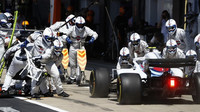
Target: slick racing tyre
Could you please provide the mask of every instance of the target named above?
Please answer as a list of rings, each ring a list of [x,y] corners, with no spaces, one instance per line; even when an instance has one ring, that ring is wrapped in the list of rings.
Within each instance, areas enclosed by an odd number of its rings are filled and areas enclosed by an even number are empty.
[[[108,70],[104,68],[99,68],[91,71],[89,84],[91,96],[94,97],[107,97],[109,93],[110,81],[110,76]]]
[[[119,78],[118,76],[117,85],[117,98],[119,103],[122,104],[134,104],[141,103],[141,97],[142,93],[141,80],[140,76],[138,74],[128,73],[123,73],[125,74],[120,74]]]
[[[200,104],[200,73],[195,73],[194,76],[194,81],[195,91],[196,89],[195,95],[192,95],[193,101],[196,103]]]

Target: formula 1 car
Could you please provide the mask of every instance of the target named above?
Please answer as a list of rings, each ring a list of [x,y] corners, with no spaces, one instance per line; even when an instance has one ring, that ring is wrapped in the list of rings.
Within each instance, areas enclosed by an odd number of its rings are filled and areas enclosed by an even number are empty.
[[[188,67],[189,66],[194,67],[195,63],[194,59],[173,59],[145,58],[142,63],[143,67],[136,61],[134,59],[132,64],[128,63],[126,68],[116,69],[112,69],[112,73],[110,75],[107,69],[103,68],[99,68],[91,72],[90,79],[90,92],[92,97],[107,97],[110,92],[117,91],[117,101],[121,104],[137,104],[142,102],[142,97],[146,96],[150,96],[154,95],[166,98],[169,97],[174,97],[184,95],[192,95],[193,101],[196,103],[200,103],[200,73],[194,73],[186,77],[183,71],[184,67]],[[153,57],[156,55],[150,51],[149,57]]]

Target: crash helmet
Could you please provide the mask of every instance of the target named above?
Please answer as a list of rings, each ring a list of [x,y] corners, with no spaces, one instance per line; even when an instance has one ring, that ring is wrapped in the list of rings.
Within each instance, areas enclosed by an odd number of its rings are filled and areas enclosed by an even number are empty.
[[[166,23],[165,25],[170,36],[174,34],[175,34],[175,33],[177,29],[177,25],[175,20],[173,19],[169,19]]]
[[[66,24],[67,23],[68,23],[69,21],[70,25],[74,25],[75,23],[75,15],[71,14],[65,19]]]
[[[133,33],[130,37],[130,41],[131,43],[134,47],[138,47],[140,43],[140,35],[137,33]]]
[[[11,13],[7,12],[6,12],[3,14],[7,17],[8,23],[13,21],[13,15]]]
[[[130,53],[128,48],[127,47],[123,47],[120,51],[120,56],[123,63],[127,63],[128,62]]]
[[[198,34],[194,39],[194,43],[196,47],[200,48],[200,34]]]
[[[0,26],[3,28],[8,28],[7,22],[8,23],[6,19],[1,19],[0,22]]]
[[[45,28],[45,30],[43,32],[43,40],[49,47],[51,45],[55,38],[55,35],[53,31],[51,31],[53,30],[49,28]]]
[[[34,31],[33,33],[28,36],[28,37],[30,40],[30,42],[34,42],[36,39],[42,35],[42,32],[40,31]]]
[[[197,58],[197,54],[194,50],[190,49],[192,50],[188,50],[186,53],[186,58],[192,58],[196,60]]]
[[[177,49],[177,44],[175,40],[173,39],[169,39],[166,43],[167,52],[171,55],[174,55],[176,53]]]
[[[84,29],[85,23],[85,19],[83,17],[79,16],[78,16],[75,21],[76,29],[80,32]]]
[[[63,43],[57,39],[53,41],[54,47],[54,51],[55,55],[60,56],[62,52],[63,47]]]

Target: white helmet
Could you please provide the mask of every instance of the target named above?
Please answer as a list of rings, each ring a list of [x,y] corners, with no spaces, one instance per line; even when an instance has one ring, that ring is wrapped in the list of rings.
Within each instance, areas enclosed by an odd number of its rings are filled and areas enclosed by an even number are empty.
[[[123,47],[120,51],[120,55],[122,59],[123,60],[127,60],[129,57],[129,53],[130,55],[129,49],[127,47]]]
[[[135,47],[138,47],[140,42],[140,35],[137,33],[133,33],[130,37],[131,44]]]
[[[195,46],[196,44],[196,47],[200,48],[200,34],[199,34],[195,37],[194,42]]]
[[[41,34],[42,36],[42,32],[38,31],[34,31],[32,34],[31,33],[29,37],[30,41],[34,42]]]
[[[13,19],[13,15],[11,13],[7,12],[4,13],[4,14],[7,18],[8,21],[12,21]]]
[[[75,21],[76,27],[76,29],[80,32],[84,29],[85,23],[85,19],[83,17],[79,16],[78,16]]]
[[[169,54],[174,55],[176,53],[177,49],[177,44],[175,40],[173,39],[169,39],[166,43],[166,47]]]
[[[71,19],[74,24],[75,22],[75,15],[71,14],[65,19],[65,22],[69,22]]]
[[[194,50],[190,49],[192,50],[188,50],[186,53],[186,58],[192,58],[197,59],[197,54]]]
[[[1,19],[0,22],[0,26],[4,28],[8,28],[7,22],[8,23],[6,19]]]
[[[120,58],[121,56],[120,64],[121,68],[126,68],[129,62],[129,55],[130,53],[128,48],[127,47],[123,47],[120,51]]]
[[[57,39],[53,41],[54,47],[54,53],[58,56],[60,56],[62,52],[63,47],[63,43]]]
[[[175,20],[173,19],[169,19],[166,23],[165,25],[168,31],[169,35],[173,35],[176,31],[177,29],[177,25]]]
[[[43,32],[43,39],[45,43],[49,46],[50,46],[55,38],[55,35],[53,31],[49,28],[45,28],[45,30]]]

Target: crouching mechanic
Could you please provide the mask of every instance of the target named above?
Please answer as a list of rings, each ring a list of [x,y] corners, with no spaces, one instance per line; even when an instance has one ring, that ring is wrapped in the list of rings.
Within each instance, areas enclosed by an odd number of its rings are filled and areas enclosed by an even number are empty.
[[[174,39],[170,39],[166,42],[166,46],[163,50],[163,54],[162,58],[167,59],[176,59],[185,58],[185,56],[184,52],[180,49],[179,49],[175,40]],[[170,72],[171,72],[173,76],[184,77],[184,72],[183,74],[184,68],[185,67],[181,67],[177,68],[170,68]],[[177,71],[180,72],[182,73],[177,74]]]
[[[191,49],[192,50],[188,50],[186,53],[186,58],[189,59],[194,59],[194,61],[197,61],[197,55],[195,51]],[[193,66],[188,66],[186,67],[185,68],[185,77],[191,76],[194,72],[195,67]]]
[[[89,36],[92,38],[89,40],[89,44],[91,44],[97,39],[98,35],[95,31],[91,30],[89,27],[85,26],[85,19],[83,17],[79,16],[80,17],[77,17],[75,21],[75,25],[70,28],[70,29],[65,32],[67,37],[65,37],[65,40],[70,44],[69,55],[69,59],[70,63],[71,71],[70,79],[69,80],[73,82],[76,78],[76,77],[80,75],[80,67],[77,66],[78,62],[77,64],[77,50],[79,49],[85,49],[85,48],[83,45],[82,48],[80,48],[79,42],[78,44],[79,41],[84,42],[87,36]]]
[[[57,67],[56,64],[48,60],[51,60],[51,57],[53,53],[54,48],[53,44],[54,38],[55,40],[55,35],[53,31],[49,28],[46,28],[43,32],[43,34],[41,38],[37,38],[37,39],[34,43],[34,47],[32,51],[33,60],[37,60],[41,62],[42,64],[46,64],[45,69],[46,69],[48,74],[53,78],[53,82],[55,83],[56,91],[59,96],[68,97],[69,95],[63,91],[63,89],[61,81],[59,76],[59,72]],[[31,93],[33,98],[38,98],[39,96],[38,91],[39,93],[39,86],[36,85],[36,81],[34,80],[32,80],[32,89]],[[38,74],[39,71],[34,71],[34,73]],[[44,89],[43,92],[44,93],[48,92],[49,91],[44,92]],[[40,87],[41,89],[41,86]]]
[[[166,46],[163,50],[163,56],[161,57],[166,58],[171,58],[169,59],[178,58],[185,58],[185,56],[184,52],[180,49],[179,49],[177,44],[175,40],[174,39],[170,39],[166,42]]]
[[[132,63],[133,58],[144,57],[145,54],[149,52],[148,48],[148,44],[144,41],[140,39],[140,35],[137,33],[133,33],[130,37],[130,43],[129,41],[128,46],[130,53],[130,58]]]
[[[185,29],[177,28],[177,26],[176,21],[173,19],[169,19],[166,23],[166,25],[165,25],[168,31],[168,40],[170,39],[174,39],[177,43],[177,47],[183,51],[185,53],[188,49],[189,51],[189,44],[188,40],[186,36],[186,34],[184,30]]]
[[[4,94],[8,94],[8,90],[11,85],[11,84],[13,77],[15,77],[16,74],[25,67],[27,63],[27,58],[24,50],[25,46],[28,51],[29,51],[33,48],[32,45],[29,46],[26,44],[34,42],[35,39],[36,41],[35,35],[40,35],[40,33],[36,32],[35,32],[29,36],[25,41],[25,42],[20,44],[20,43],[8,49],[5,54],[4,57],[5,60],[8,60],[10,55],[13,53],[14,53],[14,57],[13,57],[10,65],[6,74],[6,75],[4,83],[2,87],[2,92],[4,92]],[[27,83],[28,85],[26,86],[30,86],[30,82],[28,83]]]
[[[130,56],[129,58],[130,54],[129,49],[127,47],[123,47],[120,51],[120,55],[118,59],[117,67],[116,68],[118,69],[125,68],[129,67],[130,63],[129,65],[130,61]]]
[[[62,55],[63,44],[59,39],[55,39],[53,42],[54,46],[53,55],[52,53],[51,58],[48,63],[51,63],[52,65],[56,65],[56,67],[60,66],[62,63],[63,53]],[[49,86],[48,85],[49,85],[53,88],[50,88],[54,91],[56,91],[56,88],[54,83],[52,79],[52,77],[50,81],[47,81],[47,89],[49,90]],[[62,70],[64,69],[60,69]],[[60,71],[62,72],[64,71]]]

